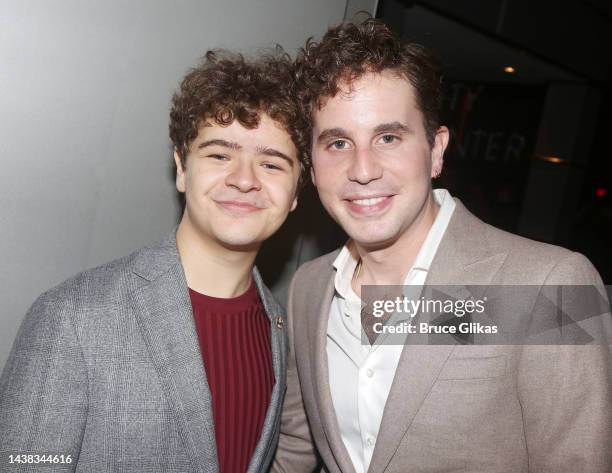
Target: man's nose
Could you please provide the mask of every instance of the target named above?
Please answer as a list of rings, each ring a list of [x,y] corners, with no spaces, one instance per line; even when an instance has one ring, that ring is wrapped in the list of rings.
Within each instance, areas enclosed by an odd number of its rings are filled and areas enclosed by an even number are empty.
[[[261,184],[258,179],[254,168],[255,164],[246,160],[239,159],[226,178],[226,185],[237,189],[241,192],[247,192],[261,189]]]
[[[366,184],[382,177],[382,168],[375,155],[366,147],[356,149],[348,173],[349,180],[362,184]]]

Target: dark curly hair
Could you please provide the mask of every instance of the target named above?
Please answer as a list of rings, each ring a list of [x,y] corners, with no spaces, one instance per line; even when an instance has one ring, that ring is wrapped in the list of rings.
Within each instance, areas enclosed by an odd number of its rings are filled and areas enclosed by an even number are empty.
[[[170,115],[169,134],[183,166],[191,143],[197,136],[203,122],[210,119],[222,126],[228,126],[235,120],[248,129],[256,128],[259,124],[261,113],[265,113],[285,128],[297,149],[299,161],[301,165],[300,184],[303,182],[306,169],[305,151],[308,140],[308,126],[297,103],[293,61],[278,45],[275,50],[262,54],[257,59],[249,60],[242,55],[223,50],[209,50],[198,66],[190,70],[184,78],[178,91],[173,95]]]
[[[335,96],[339,90],[339,84],[344,83],[350,85],[367,72],[379,73],[385,71],[394,71],[408,80],[414,88],[417,104],[424,116],[424,123],[429,143],[433,145],[435,133],[439,126],[444,94],[441,71],[430,51],[423,46],[413,43],[404,43],[380,20],[369,18],[359,24],[346,22],[330,28],[318,43],[309,37],[304,48],[300,49],[296,61],[296,75],[298,83],[299,99],[305,116],[311,119],[313,110],[324,105],[325,99]],[[307,136],[312,140],[310,128]],[[310,154],[310,142],[306,150]]]

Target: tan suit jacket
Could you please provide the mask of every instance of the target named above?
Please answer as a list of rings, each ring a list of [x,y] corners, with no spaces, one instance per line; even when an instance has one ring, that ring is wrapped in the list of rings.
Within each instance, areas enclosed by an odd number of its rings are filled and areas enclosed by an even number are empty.
[[[611,355],[612,321],[609,313],[588,322],[607,342],[594,346],[527,346],[405,345],[385,407],[369,472],[437,472],[500,472],[608,473],[612,471]],[[312,471],[322,464],[325,472],[354,473],[354,468],[341,438],[330,391],[326,339],[330,305],[334,294],[334,252],[305,264],[296,272],[289,294],[289,320],[290,354],[288,364],[287,392],[281,426],[281,439],[272,471],[292,473]],[[457,206],[429,271],[426,283],[440,285],[463,284],[496,285],[595,285],[605,294],[599,274],[584,256],[561,248],[528,240],[502,231],[480,221],[457,200]]]

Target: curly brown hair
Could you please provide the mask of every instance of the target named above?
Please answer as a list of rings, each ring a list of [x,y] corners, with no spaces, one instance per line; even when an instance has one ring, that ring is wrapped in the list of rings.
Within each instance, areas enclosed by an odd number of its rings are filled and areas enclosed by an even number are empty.
[[[300,49],[296,61],[296,73],[298,84],[300,105],[312,128],[312,111],[324,105],[325,99],[333,97],[339,92],[339,85],[343,83],[350,85],[364,74],[368,72],[380,73],[384,71],[396,72],[409,81],[414,88],[417,104],[424,117],[424,124],[430,145],[433,145],[436,130],[439,128],[444,95],[441,70],[428,49],[416,43],[404,43],[380,20],[369,18],[360,23],[346,22],[330,28],[319,43],[309,37],[304,48]],[[306,149],[310,154],[310,142]],[[311,128],[307,136],[311,139]]]
[[[297,103],[296,88],[293,62],[279,45],[274,50],[264,53],[252,60],[246,59],[242,54],[221,50],[208,50],[200,64],[188,72],[181,83],[180,88],[173,96],[170,114],[169,134],[183,166],[191,144],[198,134],[200,126],[207,120],[213,120],[221,126],[228,126],[236,119],[244,128],[253,129],[259,125],[260,114],[264,113],[277,122],[287,131],[296,147],[301,167],[300,184],[304,180],[307,164],[305,157],[305,151],[308,140],[308,126]]]

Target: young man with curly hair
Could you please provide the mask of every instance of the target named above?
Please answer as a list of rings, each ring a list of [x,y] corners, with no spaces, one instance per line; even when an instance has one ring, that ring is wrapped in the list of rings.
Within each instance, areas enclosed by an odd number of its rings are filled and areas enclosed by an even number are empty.
[[[532,286],[513,299],[495,300],[489,316],[505,314],[512,324],[553,322],[546,335],[554,341],[577,326],[556,325],[559,309],[542,296],[543,286],[588,285],[602,298],[606,296],[598,273],[584,256],[561,248],[521,238],[484,224],[444,189],[432,190],[431,180],[440,174],[450,131],[440,124],[441,74],[427,50],[418,45],[401,43],[383,23],[370,19],[359,25],[349,23],[330,28],[319,43],[309,40],[296,61],[302,107],[311,127],[312,178],[324,207],[351,238],[341,249],[302,265],[293,279],[289,295],[289,357],[286,395],[279,448],[272,471],[291,473],[313,471],[320,459],[328,473],[437,472],[610,472],[612,439],[611,364],[612,323],[609,312],[580,322],[594,345],[474,345],[448,337],[447,344],[428,344],[429,336],[407,335],[399,344],[372,337],[372,317],[361,310],[364,286],[403,286],[403,292],[425,285],[451,286],[471,296],[465,285],[487,292],[487,286]],[[560,313],[569,309],[564,298]],[[419,320],[429,320],[423,312]]]
[[[185,209],[178,228],[161,241],[141,249],[128,256],[77,275],[38,298],[24,320],[0,381],[0,446],[2,471],[31,471],[33,462],[45,465],[45,471],[138,472],[265,472],[277,441],[281,406],[285,388],[286,345],[283,312],[263,283],[253,261],[263,241],[273,234],[295,207],[304,164],[302,155],[304,131],[294,95],[293,64],[281,51],[250,61],[236,54],[210,50],[201,64],[187,74],[173,99],[169,131],[175,149],[176,187],[185,197]],[[50,464],[45,455],[54,455],[59,461]]]

